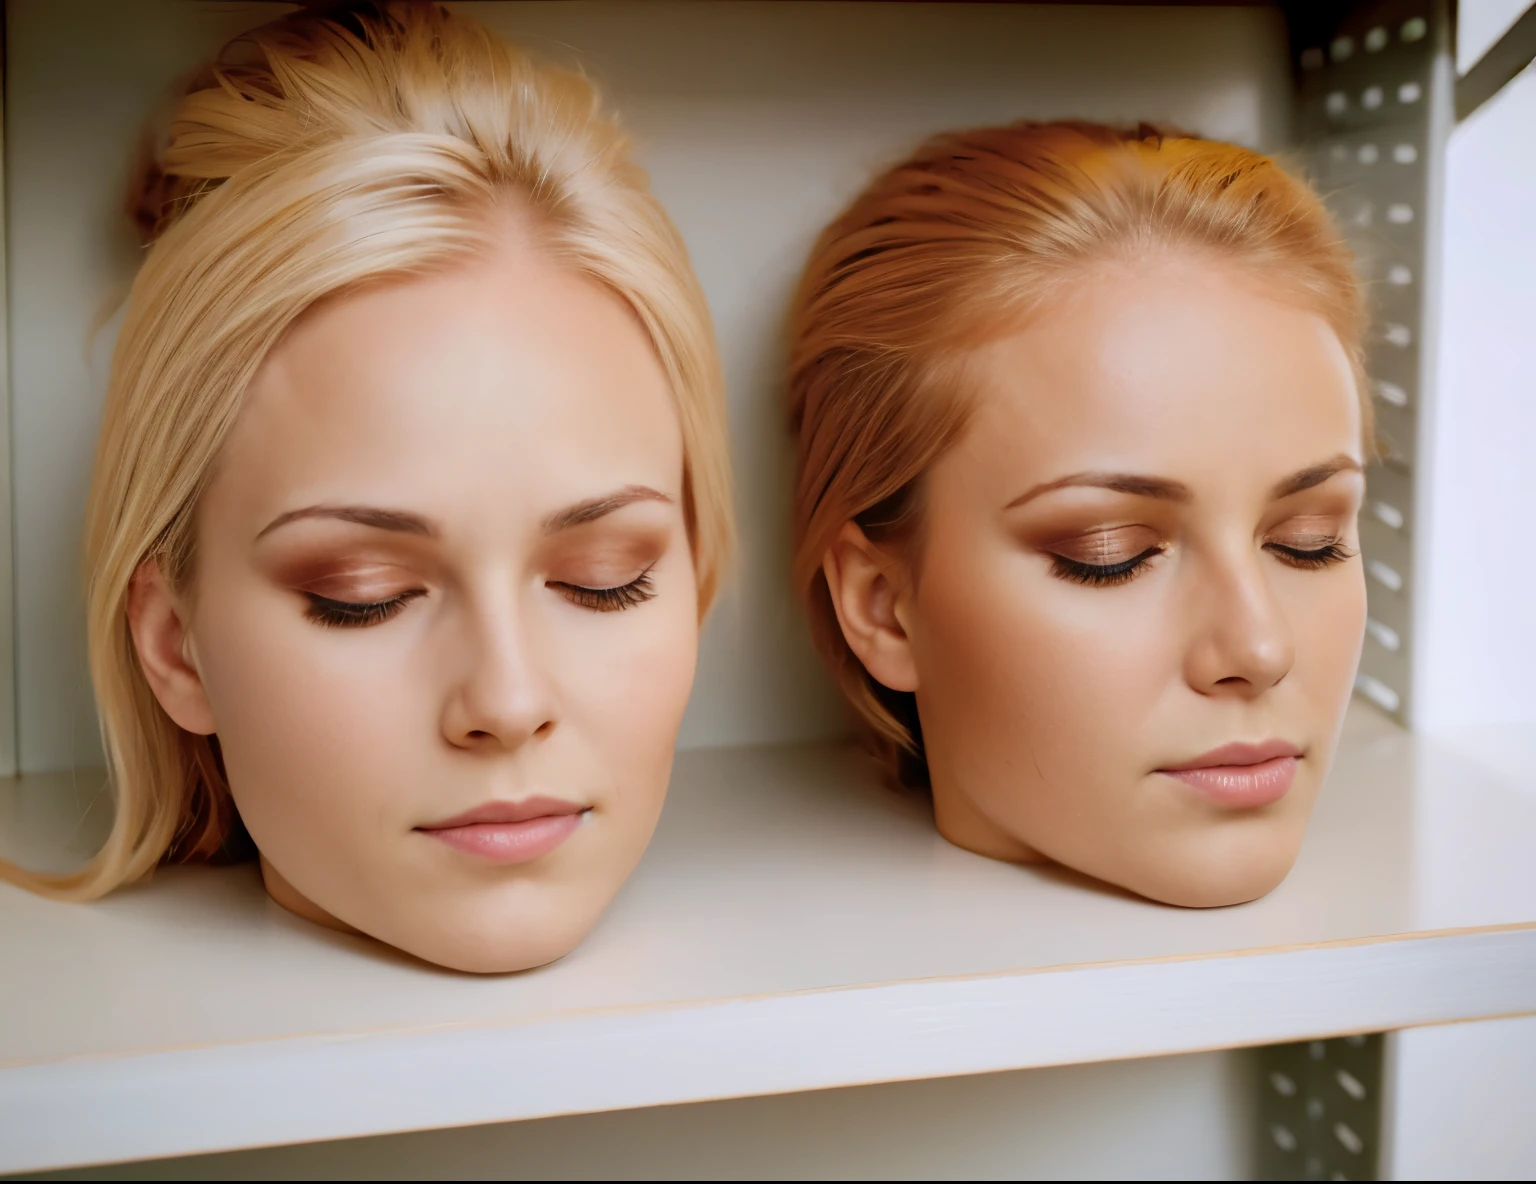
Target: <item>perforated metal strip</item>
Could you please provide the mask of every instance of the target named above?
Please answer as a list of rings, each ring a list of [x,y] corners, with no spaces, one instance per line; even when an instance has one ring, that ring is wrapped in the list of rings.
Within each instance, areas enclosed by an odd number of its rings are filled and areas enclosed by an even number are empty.
[[[1307,26],[1295,43],[1298,86],[1298,136],[1302,160],[1345,228],[1370,293],[1373,318],[1367,362],[1381,459],[1370,468],[1361,531],[1370,616],[1356,691],[1405,722],[1412,695],[1414,586],[1414,481],[1419,466],[1422,401],[1431,379],[1425,337],[1429,321],[1425,277],[1431,258],[1429,207],[1434,166],[1442,151],[1434,110],[1453,100],[1434,63],[1450,45],[1444,5],[1423,0],[1339,6],[1329,23]]]
[[[1383,1036],[1378,1034],[1273,1046],[1258,1050],[1258,1178],[1262,1180],[1373,1180],[1379,1178]]]

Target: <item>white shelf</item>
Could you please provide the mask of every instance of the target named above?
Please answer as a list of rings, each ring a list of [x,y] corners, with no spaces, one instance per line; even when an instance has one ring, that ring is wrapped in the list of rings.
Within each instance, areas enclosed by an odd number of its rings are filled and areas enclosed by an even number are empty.
[[[543,970],[491,979],[449,973],[295,919],[267,901],[253,869],[176,869],[94,906],[57,905],[0,886],[0,1173],[708,1099],[1198,1050],[1536,1011],[1536,737],[1494,730],[1459,740],[1415,738],[1358,709],[1294,873],[1269,898],[1238,908],[1194,912],[1151,904],[1056,869],[1015,867],[969,855],[940,841],[921,812],[875,788],[856,754],[832,745],[684,753],[662,825],[645,861],[604,922],[575,954]],[[52,803],[73,800],[52,779],[25,779],[0,792],[0,827],[45,833]]]

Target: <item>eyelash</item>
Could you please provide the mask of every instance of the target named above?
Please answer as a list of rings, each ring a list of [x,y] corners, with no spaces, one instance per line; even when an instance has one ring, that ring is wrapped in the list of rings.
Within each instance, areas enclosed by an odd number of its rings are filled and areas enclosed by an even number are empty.
[[[396,615],[407,602],[426,593],[413,589],[382,601],[357,603],[337,600],[306,592],[310,604],[307,613],[311,620],[325,627],[359,628],[380,624]],[[653,599],[656,594],[648,569],[628,584],[607,588],[593,588],[555,581],[551,585],[580,607],[599,612],[622,611]]]
[[[594,588],[562,582],[552,582],[550,586],[557,589],[574,604],[592,611],[603,612],[623,611],[653,599],[656,594],[649,567],[634,580],[624,585],[607,588]]]
[[[1266,549],[1291,566],[1307,570],[1316,570],[1353,557],[1356,553],[1346,548],[1339,538],[1325,541],[1324,546],[1314,549],[1300,549],[1276,543],[1266,544]]]
[[[310,604],[307,614],[310,619],[323,626],[348,628],[367,627],[379,624],[395,616],[408,601],[426,594],[421,590],[411,590],[382,601],[358,603],[337,600],[306,592]]]
[[[1052,555],[1053,574],[1068,581],[1100,587],[1122,584],[1134,579],[1142,568],[1164,549],[1160,546],[1155,546],[1130,559],[1111,565],[1088,564],[1058,555]],[[1339,539],[1334,539],[1315,549],[1300,549],[1276,543],[1266,544],[1265,548],[1288,565],[1305,570],[1318,570],[1353,557],[1355,552],[1348,550]]]
[[[1162,546],[1153,546],[1134,557],[1116,564],[1102,565],[1081,562],[1058,555],[1053,555],[1053,572],[1057,577],[1071,582],[1100,587],[1122,584],[1131,580],[1154,556],[1162,553]]]

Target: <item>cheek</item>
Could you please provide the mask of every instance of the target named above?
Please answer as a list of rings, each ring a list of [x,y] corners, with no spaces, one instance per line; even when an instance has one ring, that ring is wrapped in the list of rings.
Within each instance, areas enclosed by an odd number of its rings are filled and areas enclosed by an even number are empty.
[[[558,652],[554,656],[565,727],[580,731],[600,756],[616,786],[638,788],[642,782],[659,794],[664,791],[675,739],[687,702],[695,670],[698,628],[694,594],[679,581],[678,588],[662,587],[656,599],[618,613],[596,614],[558,605],[558,623],[552,623],[550,634],[558,638]]]
[[[1168,650],[1166,620],[1159,628],[1156,592],[1144,582],[1108,589],[1083,588],[1054,578],[1044,562],[1006,543],[954,534],[925,556],[914,641],[924,733],[931,755],[973,769],[989,783],[1005,765],[1042,777],[1079,779],[1088,766],[1114,759],[1116,743],[1150,712],[1178,665]]]
[[[225,596],[201,598],[195,629],[199,661],[233,795],[258,844],[275,829],[346,823],[347,834],[356,834],[358,816],[379,817],[390,812],[389,787],[400,782],[401,763],[436,721],[419,699],[427,680],[411,668],[404,630],[326,630],[306,620],[300,607],[267,590],[230,588]]]
[[[1362,644],[1367,613],[1367,599],[1363,570],[1358,561],[1327,573],[1287,572],[1281,594],[1295,640],[1297,680],[1312,702],[1329,710],[1342,712],[1350,694]]]

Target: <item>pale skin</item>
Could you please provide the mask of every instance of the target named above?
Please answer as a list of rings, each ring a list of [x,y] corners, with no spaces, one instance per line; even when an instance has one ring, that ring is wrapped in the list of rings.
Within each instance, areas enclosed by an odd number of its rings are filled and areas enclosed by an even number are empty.
[[[876,547],[850,522],[823,565],[848,644],[879,683],[916,694],[940,833],[959,846],[1005,861],[1052,860],[1159,901],[1195,907],[1240,903],[1270,892],[1291,868],[1341,727],[1361,646],[1366,600],[1355,522],[1363,493],[1361,412],[1346,351],[1321,316],[1267,294],[1261,279],[1214,260],[1170,254],[1098,265],[1077,279],[1017,332],[977,349],[968,360],[977,402],[966,432],[923,479],[921,540]],[[1214,801],[1164,770],[1233,742],[1278,742],[1298,750],[1293,783],[1279,800],[1247,808]]]
[[[195,574],[188,587],[171,588],[154,562],[138,571],[129,618],[145,675],[171,719],[189,732],[217,734],[234,798],[261,854],[262,877],[273,900],[306,919],[370,935],[437,964],[481,973],[525,969],[567,954],[591,928],[640,858],[659,816],[696,659],[699,602],[684,515],[682,436],[668,380],[638,320],[616,294],[543,254],[527,228],[510,219],[498,228],[496,249],[439,274],[371,287],[313,307],[263,362],[197,511]],[[444,844],[429,828],[488,803],[522,804],[536,797],[554,801],[580,822],[556,848],[524,862],[500,863]]]

